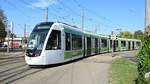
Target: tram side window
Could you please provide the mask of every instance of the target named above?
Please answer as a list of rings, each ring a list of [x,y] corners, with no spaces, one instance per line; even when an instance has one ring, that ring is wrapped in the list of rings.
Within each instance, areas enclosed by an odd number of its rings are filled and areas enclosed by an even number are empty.
[[[101,42],[101,47],[107,47],[107,39],[102,39]]]
[[[140,46],[140,42],[136,42],[137,46],[139,47]]]
[[[118,47],[118,40],[114,40],[114,46],[117,47]]]
[[[121,41],[121,47],[126,47],[126,42],[125,41]]]
[[[98,48],[98,40],[99,39],[95,38],[95,48]]]
[[[110,48],[112,48],[112,40],[110,40]]]
[[[82,36],[78,35],[72,34],[72,50],[77,50],[82,49]]]
[[[66,50],[71,50],[71,34],[69,33],[65,33],[66,37],[65,41],[66,45]]]
[[[52,31],[49,38],[47,43],[46,50],[54,50],[61,49],[61,32],[57,30],[52,30]]]

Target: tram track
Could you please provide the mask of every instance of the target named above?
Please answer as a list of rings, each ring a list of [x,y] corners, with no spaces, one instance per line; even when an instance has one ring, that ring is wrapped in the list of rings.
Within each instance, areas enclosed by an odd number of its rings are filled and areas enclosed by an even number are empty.
[[[0,58],[0,63],[1,63],[14,60],[19,59],[23,59],[25,57],[21,56],[19,56],[15,57],[5,58]]]
[[[7,80],[7,79],[15,76],[22,73],[27,71],[31,69],[32,68],[26,67],[25,68],[18,70],[10,72],[5,73],[0,75],[0,79],[1,77],[0,81],[2,81]]]
[[[0,66],[4,65],[2,64],[7,64],[7,63],[19,60],[24,60],[24,58],[19,56],[20,57],[14,57],[6,59],[8,58],[4,59],[1,60],[0,58]]]
[[[0,71],[0,74],[3,73],[7,72],[11,70],[12,70],[25,66],[27,64],[23,63],[25,64],[18,65],[18,66],[7,69]]]
[[[7,84],[17,80],[25,77],[29,75],[31,75],[38,72],[45,70],[46,69],[40,69],[30,68],[25,62],[23,55],[12,55],[14,56],[4,57],[0,57],[0,83],[3,84]]]
[[[35,69],[31,68],[28,66],[24,66],[23,68],[12,71],[10,71],[0,75],[0,83],[10,83],[16,80],[20,79],[29,75],[31,75],[40,71],[43,71],[45,69]]]
[[[16,58],[14,59],[19,58],[23,58],[25,56],[23,55],[18,55],[20,56],[16,56],[6,57],[0,57],[0,60],[11,59],[13,59]]]
[[[37,70],[24,75],[20,76],[9,81],[6,83],[11,83],[22,78],[23,78],[27,76],[32,75],[39,72],[43,71],[42,68],[41,70]]]
[[[0,83],[11,83],[15,81],[25,77],[29,75],[35,74],[36,73],[47,69],[51,69],[52,68],[41,69],[37,69],[31,68],[24,63],[20,65],[14,64],[16,63],[20,64],[18,63],[23,62],[25,61],[21,59],[18,59],[17,62],[15,58],[15,61],[7,62],[0,64],[1,67],[5,66],[3,67],[8,66],[9,68],[9,64],[13,64],[18,66],[16,66],[11,68],[5,69],[7,70],[2,70],[0,73]],[[58,76],[56,76],[56,81],[53,81],[54,83],[58,81],[57,80],[58,80],[62,77],[63,77],[66,72],[68,71],[70,66],[66,66],[66,68],[62,70],[59,69],[59,68],[55,71],[49,76],[51,77],[56,75]],[[56,74],[60,74],[58,75]]]
[[[8,70],[5,72],[0,73],[0,77],[2,77],[15,73],[19,71],[21,71],[27,68],[27,64],[26,66],[20,66],[19,68],[11,69],[13,70]]]
[[[25,61],[23,60],[16,60],[18,61],[14,60],[16,61],[11,61],[4,63],[0,63],[0,66],[3,66],[16,63],[21,63]]]

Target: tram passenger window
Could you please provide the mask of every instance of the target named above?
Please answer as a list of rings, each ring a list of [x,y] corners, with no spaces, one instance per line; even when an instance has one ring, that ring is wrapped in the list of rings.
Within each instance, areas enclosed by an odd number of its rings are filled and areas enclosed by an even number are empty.
[[[136,42],[137,46],[139,47],[140,46],[140,42]]]
[[[61,32],[57,30],[52,30],[52,31],[49,38],[47,43],[46,50],[52,50],[61,49]]]
[[[95,38],[95,48],[98,48],[98,40],[99,39]]]
[[[114,46],[117,47],[118,47],[118,40],[114,40]]]
[[[101,47],[107,47],[107,39],[102,39],[101,42]]]
[[[121,47],[126,47],[126,41],[121,41]]]
[[[65,33],[66,39],[65,40],[66,46],[66,50],[71,50],[71,34],[69,33]]]
[[[112,40],[110,40],[110,48],[112,48]]]
[[[72,50],[77,50],[82,49],[82,36],[78,35],[76,35],[72,34]]]

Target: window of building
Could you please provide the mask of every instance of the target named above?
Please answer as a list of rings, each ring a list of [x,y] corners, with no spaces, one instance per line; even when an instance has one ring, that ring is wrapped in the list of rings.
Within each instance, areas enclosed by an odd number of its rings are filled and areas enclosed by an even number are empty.
[[[72,50],[77,50],[82,49],[82,36],[78,35],[72,34]]]
[[[54,50],[61,49],[61,32],[57,30],[52,30],[52,31],[49,38],[47,43],[46,50]]]

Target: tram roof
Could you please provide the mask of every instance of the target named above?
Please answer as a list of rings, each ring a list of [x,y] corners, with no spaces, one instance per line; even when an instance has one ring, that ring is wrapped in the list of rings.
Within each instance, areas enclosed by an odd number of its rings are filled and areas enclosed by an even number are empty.
[[[82,33],[82,29],[74,25],[71,25],[63,22],[57,21],[55,22],[42,22],[38,24],[37,23],[37,27],[39,25],[51,25],[55,23],[59,23],[63,25],[64,27],[64,31],[68,32],[69,33],[80,35],[84,34],[85,36],[90,37],[99,38],[103,38],[108,39],[109,37],[109,35],[104,35],[100,34],[98,35],[92,32],[84,31]],[[121,38],[117,38],[118,40],[122,40],[133,41],[140,41],[142,40],[134,39]]]
[[[122,40],[131,41],[142,41],[138,39],[133,39],[123,38],[118,38],[118,40]]]

